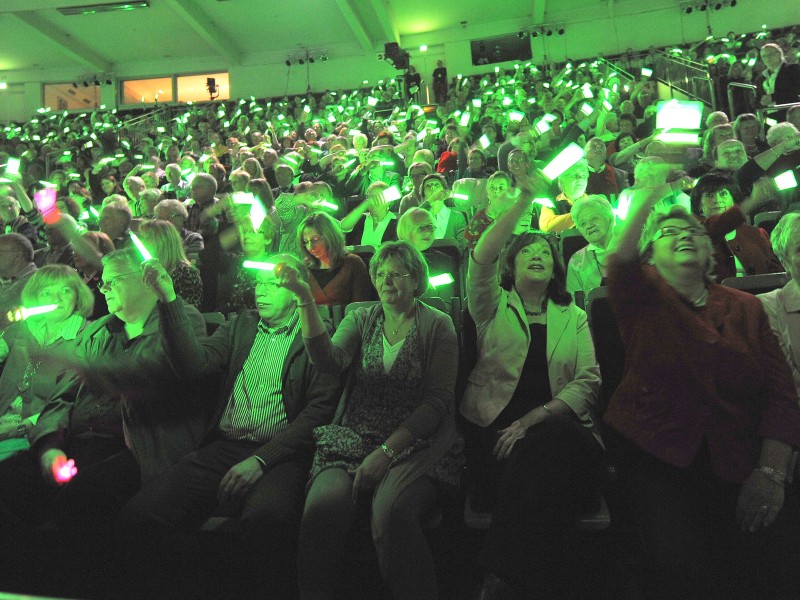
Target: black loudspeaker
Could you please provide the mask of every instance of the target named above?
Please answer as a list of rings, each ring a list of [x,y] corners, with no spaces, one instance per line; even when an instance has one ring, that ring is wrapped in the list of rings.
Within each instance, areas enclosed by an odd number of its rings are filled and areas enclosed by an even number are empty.
[[[409,57],[408,53],[402,50],[397,43],[393,42],[385,44],[384,49],[385,60],[394,66],[397,70],[404,70],[408,68],[409,62]]]
[[[207,78],[207,86],[206,86],[210,94],[212,94],[212,95],[216,93],[216,83],[215,78]]]

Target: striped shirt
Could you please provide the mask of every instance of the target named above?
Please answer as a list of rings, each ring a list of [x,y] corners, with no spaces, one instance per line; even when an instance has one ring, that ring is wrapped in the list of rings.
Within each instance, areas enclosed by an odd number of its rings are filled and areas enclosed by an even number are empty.
[[[225,437],[232,440],[251,441],[262,443],[267,442],[286,429],[288,422],[282,398],[282,370],[290,347],[295,338],[299,322],[298,314],[296,311],[286,326],[271,330],[263,321],[259,322],[258,331],[249,354],[235,382],[232,394],[220,421],[219,428]]]

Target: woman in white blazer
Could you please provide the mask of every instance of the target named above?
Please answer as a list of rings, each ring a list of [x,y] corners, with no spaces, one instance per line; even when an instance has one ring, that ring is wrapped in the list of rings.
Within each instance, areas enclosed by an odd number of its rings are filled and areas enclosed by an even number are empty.
[[[489,597],[493,588],[508,585],[522,596],[569,593],[568,587],[576,582],[579,570],[563,542],[563,531],[570,528],[576,516],[597,506],[596,478],[604,449],[591,411],[600,389],[600,374],[585,313],[575,306],[565,286],[566,275],[553,238],[541,232],[529,231],[512,240],[500,258],[500,251],[512,235],[515,225],[534,198],[532,191],[525,188],[514,205],[485,231],[469,260],[468,307],[477,329],[478,356],[459,409],[466,422],[471,501],[473,509],[494,512],[481,557],[486,573],[481,597]]]

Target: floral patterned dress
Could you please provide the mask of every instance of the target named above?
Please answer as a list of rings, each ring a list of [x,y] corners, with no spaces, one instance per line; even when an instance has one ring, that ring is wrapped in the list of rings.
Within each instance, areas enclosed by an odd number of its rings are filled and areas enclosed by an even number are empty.
[[[423,367],[420,358],[420,342],[416,322],[412,325],[389,373],[385,372],[383,360],[383,332],[384,318],[381,314],[374,322],[362,349],[363,358],[359,364],[353,364],[355,383],[339,422],[315,428],[314,435],[317,446],[311,472],[312,481],[321,471],[331,468],[354,469],[359,466],[366,456],[383,443],[416,409],[420,402]],[[457,486],[461,464],[459,447],[455,447],[436,463],[428,474],[434,480]],[[392,460],[393,465],[429,445],[427,440],[418,439]]]

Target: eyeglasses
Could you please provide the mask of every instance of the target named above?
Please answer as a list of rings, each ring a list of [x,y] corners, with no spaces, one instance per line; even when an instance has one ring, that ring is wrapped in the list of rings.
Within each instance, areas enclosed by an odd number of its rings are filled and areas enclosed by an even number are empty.
[[[264,288],[270,292],[274,292],[281,288],[281,285],[276,281],[257,281],[255,285],[256,289],[260,288]]]
[[[690,237],[699,237],[707,234],[705,228],[693,227],[683,228],[671,226],[663,227],[656,231],[656,232],[652,239],[654,242],[662,238],[678,236],[685,232]]]
[[[99,287],[98,289],[102,290],[106,288],[112,289],[111,288],[115,287],[119,279],[126,276],[136,273],[141,273],[138,271],[132,271],[130,272],[122,273],[110,278],[99,279]]]
[[[378,272],[375,276],[375,281],[383,281],[388,280],[395,281],[406,277],[410,277],[412,273],[400,273],[394,272],[388,273]]]
[[[304,245],[309,246],[314,246],[319,244],[322,240],[322,236],[318,235],[303,241]]]

